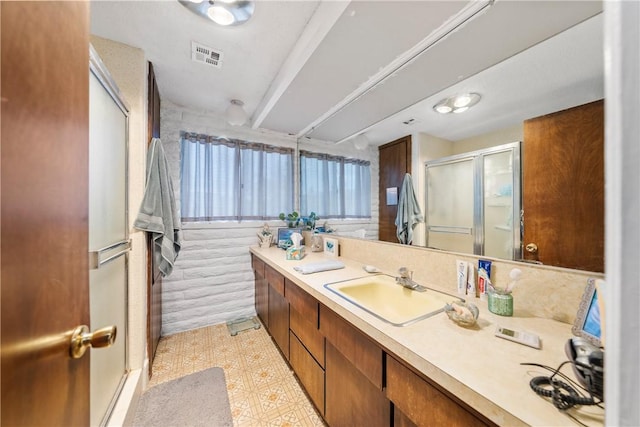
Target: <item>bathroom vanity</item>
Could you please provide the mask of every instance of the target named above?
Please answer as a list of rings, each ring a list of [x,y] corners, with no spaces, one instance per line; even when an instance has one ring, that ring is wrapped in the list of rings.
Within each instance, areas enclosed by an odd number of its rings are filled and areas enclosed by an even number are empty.
[[[543,369],[519,364],[529,362],[556,367],[566,359],[563,350],[564,344],[571,335],[571,325],[544,318],[527,317],[501,317],[489,312],[484,302],[474,298],[471,302],[479,306],[480,316],[476,327],[464,328],[456,325],[443,313],[403,326],[395,326],[350,303],[324,287],[328,283],[366,276],[362,263],[343,256],[344,269],[304,275],[294,270],[294,266],[328,259],[321,253],[309,253],[300,261],[287,261],[281,249],[253,247],[251,253],[256,282],[256,312],[293,370],[318,411],[330,426],[351,425],[402,426],[425,425],[467,426],[496,425],[571,425],[576,422],[530,390],[529,382],[534,376],[550,374]],[[536,333],[542,338],[543,348],[539,350],[496,338],[494,332],[497,325]],[[604,410],[596,407],[583,407],[570,413],[586,425],[603,425]],[[431,283],[422,283],[433,289]]]

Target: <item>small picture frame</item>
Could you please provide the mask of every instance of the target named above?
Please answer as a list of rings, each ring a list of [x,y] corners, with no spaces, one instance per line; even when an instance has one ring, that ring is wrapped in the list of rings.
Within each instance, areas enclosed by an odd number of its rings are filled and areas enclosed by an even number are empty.
[[[604,346],[604,305],[603,296],[601,293],[604,281],[600,279],[589,278],[583,294],[572,330],[574,335],[585,339],[595,346],[600,347]]]
[[[302,234],[302,228],[278,228],[277,247],[283,249],[287,249],[292,243],[290,237],[294,232],[297,233]],[[300,244],[304,244],[304,240],[303,242]]]
[[[324,245],[324,253],[330,256],[334,256],[335,257],[339,256],[339,243],[337,239],[325,237],[323,245]]]

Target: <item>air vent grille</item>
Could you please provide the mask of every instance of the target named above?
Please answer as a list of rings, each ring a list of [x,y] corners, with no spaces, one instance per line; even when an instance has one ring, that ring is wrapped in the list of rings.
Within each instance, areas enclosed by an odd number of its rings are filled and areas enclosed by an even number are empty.
[[[224,56],[222,52],[206,46],[198,42],[192,41],[192,54],[191,56],[193,61],[201,63],[217,68],[221,68],[222,66]]]

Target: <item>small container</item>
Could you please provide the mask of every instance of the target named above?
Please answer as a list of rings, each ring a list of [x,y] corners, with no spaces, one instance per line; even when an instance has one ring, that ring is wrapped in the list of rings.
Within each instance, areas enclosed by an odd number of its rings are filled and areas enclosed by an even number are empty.
[[[508,294],[504,294],[496,292],[488,292],[488,307],[489,311],[495,314],[503,316],[513,316],[513,297],[510,293]]]

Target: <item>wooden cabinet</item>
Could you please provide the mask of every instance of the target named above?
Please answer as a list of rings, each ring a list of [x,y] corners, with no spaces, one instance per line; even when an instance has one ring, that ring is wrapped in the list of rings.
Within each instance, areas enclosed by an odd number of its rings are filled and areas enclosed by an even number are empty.
[[[321,415],[324,415],[325,397],[325,371],[318,363],[297,336],[291,330],[290,335],[290,364],[307,393]]]
[[[484,421],[479,418],[453,399],[389,355],[386,355],[386,396],[394,403],[394,426],[459,426],[463,427],[472,426],[485,426],[493,424]]]
[[[330,426],[351,426],[356,425],[379,426],[391,426],[391,405],[383,391],[383,352],[381,348],[350,324],[324,305],[320,305],[320,331],[326,338],[325,385],[325,419]]]
[[[325,419],[331,427],[350,426],[372,426],[389,427],[391,422],[391,405],[380,389],[375,385],[346,357],[331,343],[327,340],[326,346],[325,393]],[[379,364],[382,366],[382,359]]]
[[[252,253],[252,267],[254,271],[255,281],[255,308],[258,316],[267,329],[269,328],[268,315],[268,286],[265,274],[265,266],[264,262],[254,255]]]
[[[285,297],[284,276],[269,266],[265,264],[265,275],[268,285],[268,328],[270,333],[286,360],[289,360],[289,305]]]
[[[324,415],[325,399],[325,341],[319,330],[319,304],[317,300],[288,279],[285,279],[285,290],[290,309],[290,364],[305,389],[321,415]]]
[[[433,384],[425,377],[385,352],[380,345],[307,292],[252,254],[252,265],[256,279],[256,310],[279,348],[318,411],[329,426],[376,426],[389,427],[440,426],[493,426],[491,422],[451,394]]]
[[[383,366],[383,353],[381,348],[353,326],[334,312],[321,304],[320,307],[320,331],[333,346],[341,352],[347,360],[369,380],[377,389],[382,390]]]

